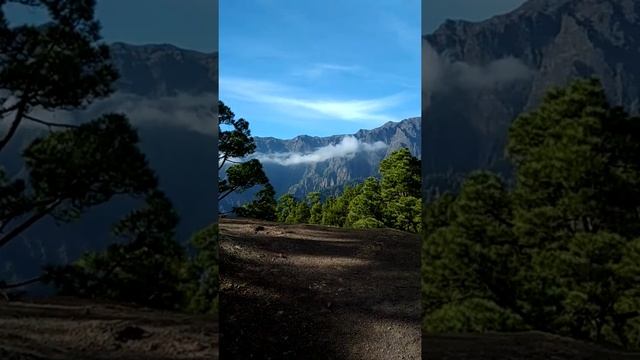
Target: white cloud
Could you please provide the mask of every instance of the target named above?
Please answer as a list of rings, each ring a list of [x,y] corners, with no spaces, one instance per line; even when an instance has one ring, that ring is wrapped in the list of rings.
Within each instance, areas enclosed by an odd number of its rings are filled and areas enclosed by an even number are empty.
[[[392,121],[396,118],[389,115],[385,112],[405,101],[406,97],[403,93],[371,99],[337,99],[323,98],[319,96],[309,96],[299,95],[301,90],[271,82],[240,78],[220,78],[221,99],[231,97],[244,101],[266,104],[275,108],[275,110],[305,118],[319,118],[364,123],[386,121]]]
[[[217,131],[215,115],[216,101],[217,97],[213,94],[190,95],[186,94],[179,94],[175,96],[156,98],[146,98],[130,94],[117,93],[108,99],[96,104],[91,110],[99,110],[103,112],[118,112],[126,114],[134,125],[173,125],[210,135],[214,135]]]
[[[325,63],[316,63],[310,67],[305,69],[294,71],[293,74],[295,76],[301,76],[313,79],[317,79],[327,75],[331,73],[337,73],[356,74],[362,71],[361,67],[357,66],[344,65]]]
[[[186,94],[156,98],[149,98],[127,93],[116,93],[106,99],[97,100],[85,109],[73,112],[67,111],[58,111],[52,112],[37,108],[31,111],[30,115],[42,120],[58,123],[76,123],[93,119],[107,113],[123,113],[128,117],[131,123],[137,126],[144,125],[156,125],[160,126],[171,125],[196,131],[204,134],[213,135],[217,134],[217,129],[215,116],[216,98],[215,94],[190,95]],[[25,121],[26,126],[37,128],[47,128],[42,125],[31,122]]]
[[[256,153],[251,157],[257,159],[264,163],[274,163],[286,166],[316,163],[326,161],[335,158],[353,157],[360,152],[370,152],[385,149],[389,146],[383,142],[379,141],[372,144],[363,142],[352,136],[345,136],[339,143],[327,145],[308,153],[287,152],[281,153],[271,153],[267,154],[261,153]]]
[[[520,60],[513,57],[507,57],[495,60],[482,66],[473,65],[460,61],[453,61],[445,55],[439,54],[427,41],[423,40],[422,52],[423,64],[422,89],[427,95],[427,105],[431,94],[438,92],[460,89],[486,89],[516,81],[528,79],[534,75],[535,71]]]

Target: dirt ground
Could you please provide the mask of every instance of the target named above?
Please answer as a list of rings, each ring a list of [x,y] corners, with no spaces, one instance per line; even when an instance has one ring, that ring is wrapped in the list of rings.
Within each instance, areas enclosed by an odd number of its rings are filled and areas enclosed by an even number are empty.
[[[351,230],[309,225],[286,225],[242,219],[224,219],[220,223],[221,239],[221,320],[220,355],[223,359],[363,359],[371,360],[420,359],[421,342],[420,323],[420,242],[417,236],[394,230]]]
[[[470,334],[428,335],[423,338],[423,351],[425,360],[541,360],[640,360],[640,354],[632,354],[604,348],[600,346],[540,332],[524,332],[520,333],[506,333]]]
[[[124,306],[73,299],[58,298],[39,302],[20,302],[0,303],[0,360],[77,360],[82,359],[91,360],[106,359],[139,360],[218,359],[218,326],[217,319],[207,316],[191,316]]]

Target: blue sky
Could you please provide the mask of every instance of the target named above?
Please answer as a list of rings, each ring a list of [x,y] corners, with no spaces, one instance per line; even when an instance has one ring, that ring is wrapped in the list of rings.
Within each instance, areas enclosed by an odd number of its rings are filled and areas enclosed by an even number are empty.
[[[216,23],[219,0],[97,0],[96,15],[102,25],[102,33],[104,40],[111,42],[120,41],[135,44],[160,43],[168,43],[179,47],[206,52],[211,52],[216,50],[218,46],[218,28]],[[6,7],[9,20],[17,22],[42,22],[46,17],[46,12],[38,11],[20,5],[10,4]]]
[[[236,1],[226,0],[220,2],[220,98],[239,116],[249,120],[253,135],[289,138],[302,134],[321,136],[353,133],[360,129],[371,129],[388,122],[420,115],[420,0],[338,0],[316,1],[286,0],[250,0]]]
[[[470,21],[479,21],[487,19],[493,16],[503,14],[515,9],[526,1],[524,0],[429,0],[423,0],[422,14],[423,16],[422,30],[423,34],[427,34],[431,33],[441,24],[447,19],[454,19],[452,20],[462,19]]]

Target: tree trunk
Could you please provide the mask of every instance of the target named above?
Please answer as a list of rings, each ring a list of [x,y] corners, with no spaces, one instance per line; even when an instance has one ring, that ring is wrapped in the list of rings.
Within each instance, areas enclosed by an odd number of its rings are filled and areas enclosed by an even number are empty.
[[[48,205],[44,210],[43,210],[33,215],[28,219],[21,224],[12,229],[6,234],[0,237],[0,248],[6,245],[10,241],[16,237],[28,228],[48,214],[52,211],[63,201],[58,200]]]
[[[15,134],[22,120],[26,110],[27,106],[27,99],[25,98],[18,105],[16,114],[12,123],[7,133],[1,141],[0,139],[0,153]]]
[[[0,286],[0,290],[3,290],[16,288],[21,287],[35,283],[40,282],[43,278],[42,276],[38,276],[38,277],[12,284],[1,284]]]

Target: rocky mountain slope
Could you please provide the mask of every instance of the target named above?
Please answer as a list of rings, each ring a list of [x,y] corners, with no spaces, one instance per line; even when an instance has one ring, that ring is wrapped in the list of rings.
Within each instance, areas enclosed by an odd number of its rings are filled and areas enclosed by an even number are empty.
[[[425,175],[432,176],[448,172],[462,173],[479,168],[509,169],[504,162],[504,148],[508,127],[517,115],[539,104],[545,91],[552,86],[560,86],[575,78],[595,76],[601,80],[612,102],[634,113],[640,111],[640,64],[637,60],[640,55],[640,2],[633,0],[530,0],[511,13],[494,17],[483,22],[446,21],[433,33],[423,37],[423,51],[425,55],[426,97],[423,103],[424,130],[423,137],[423,157]]]
[[[155,97],[172,96],[183,94],[199,95],[205,93],[217,92],[218,62],[218,53],[207,54],[196,51],[179,48],[169,44],[139,45],[131,45],[118,42],[110,46],[113,61],[120,73],[121,77],[116,85],[119,92],[130,93],[147,97]]]
[[[420,118],[412,118],[397,122],[389,122],[380,127],[370,130],[360,130],[352,136],[362,143],[367,144],[384,143],[386,146],[374,151],[360,151],[351,156],[340,156],[324,161],[294,165],[281,165],[268,162],[264,162],[267,174],[272,180],[277,191],[284,192],[291,192],[298,195],[302,195],[310,191],[318,191],[377,175],[379,162],[393,151],[401,147],[408,147],[415,156],[420,156]],[[336,135],[328,137],[299,136],[289,140],[282,140],[271,138],[256,138],[256,152],[261,154],[286,153],[308,154],[320,148],[340,143],[346,135]],[[289,176],[293,170],[301,173],[300,177]]]
[[[369,130],[361,130],[351,135],[338,135],[326,137],[316,137],[304,135],[285,140],[271,137],[255,137],[256,147],[256,157],[262,161],[265,171],[278,195],[291,193],[299,197],[313,191],[330,193],[341,190],[345,184],[361,181],[370,176],[379,176],[378,169],[380,161],[393,151],[401,147],[407,147],[415,156],[421,157],[420,136],[421,119],[417,117],[395,122],[389,122],[377,128]],[[235,194],[223,200],[220,206],[225,211],[251,199],[253,192],[242,194]],[[320,161],[309,154],[328,154],[332,154],[330,158]],[[348,143],[343,143],[345,137],[352,140]],[[305,156],[307,160],[294,160]]]

